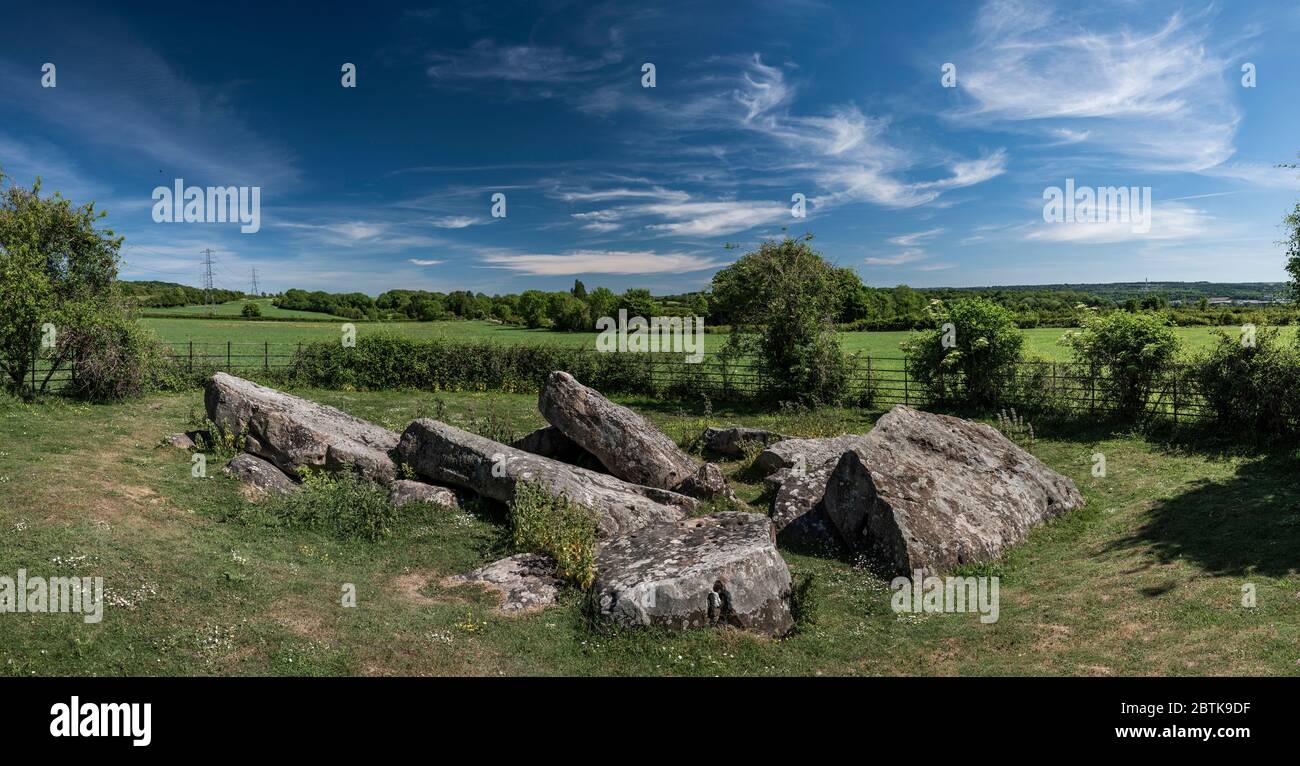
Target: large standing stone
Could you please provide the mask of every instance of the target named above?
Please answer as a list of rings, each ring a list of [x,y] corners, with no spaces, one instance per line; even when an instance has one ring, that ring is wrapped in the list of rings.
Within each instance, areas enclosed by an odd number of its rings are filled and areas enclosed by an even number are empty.
[[[399,434],[336,409],[294,396],[224,373],[217,373],[209,379],[205,393],[207,416],[226,434],[244,434],[245,451],[268,460],[292,477],[299,478],[301,469],[308,468],[332,471],[352,470],[369,480],[388,485],[396,475],[395,467],[389,453],[397,444]]]
[[[788,438],[779,434],[761,429],[739,426],[721,428],[709,426],[700,435],[700,442],[705,452],[730,457],[741,457],[744,453],[744,444],[749,443],[761,444],[765,446]]]
[[[555,371],[549,375],[539,398],[539,409],[545,418],[579,446],[596,457],[612,475],[636,484],[671,490],[706,498],[727,492],[724,479],[720,488],[721,472],[699,466],[668,437],[634,411],[612,402],[593,389],[581,384],[567,372]]]
[[[730,626],[773,636],[785,635],[794,627],[790,607],[791,579],[787,566],[777,550],[771,522],[759,514],[728,512],[645,528],[602,545],[597,555],[597,577],[592,587],[602,619],[626,626],[656,626],[675,631],[696,627]]]
[[[989,561],[1006,547],[1023,540],[1032,526],[1082,506],[1085,502],[1072,481],[1049,468],[990,426],[952,417],[927,413],[899,405],[881,418],[863,445],[844,454],[829,478],[824,499],[826,511],[846,542],[903,574],[919,569],[935,574],[959,565]]]
[[[825,511],[823,499],[829,477],[838,461],[830,461],[813,470],[800,473],[792,468],[781,469],[764,480],[772,494],[770,517],[781,541],[805,550],[828,555],[838,555],[845,550],[838,531]]]
[[[450,585],[477,584],[500,596],[498,611],[508,614],[523,614],[539,611],[553,604],[563,583],[556,575],[556,561],[549,556],[537,553],[521,553],[491,563],[471,572],[447,578],[444,583]]]
[[[397,451],[402,460],[428,481],[470,489],[482,496],[502,502],[512,501],[518,482],[536,482],[554,496],[564,495],[578,505],[592,509],[598,514],[598,534],[604,538],[625,534],[647,525],[680,520],[697,506],[696,500],[671,491],[631,484],[612,476],[583,469],[519,450],[431,419],[421,419],[412,422],[401,436]]]
[[[255,496],[262,496],[270,494],[287,494],[300,488],[297,484],[271,463],[253,455],[242,453],[229,460],[223,469],[224,473],[244,481],[251,489]]]

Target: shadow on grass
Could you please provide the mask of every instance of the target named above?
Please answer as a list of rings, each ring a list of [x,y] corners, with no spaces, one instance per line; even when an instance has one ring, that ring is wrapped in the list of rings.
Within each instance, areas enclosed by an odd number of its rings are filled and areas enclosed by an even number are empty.
[[[1161,561],[1188,560],[1209,573],[1219,575],[1239,575],[1252,574],[1279,577],[1300,573],[1300,468],[1290,451],[1280,451],[1245,463],[1231,480],[1218,482],[1202,481],[1188,491],[1153,508],[1148,521],[1134,534],[1113,544],[1117,548],[1140,544],[1150,546]]]

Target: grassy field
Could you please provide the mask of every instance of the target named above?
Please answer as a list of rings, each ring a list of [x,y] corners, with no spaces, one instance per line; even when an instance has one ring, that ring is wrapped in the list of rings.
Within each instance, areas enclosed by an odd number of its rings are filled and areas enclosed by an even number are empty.
[[[306,320],[333,322],[346,321],[327,314],[314,312],[282,309],[274,306],[271,298],[259,298],[246,301],[231,301],[215,305],[210,313],[215,317],[240,317],[245,304],[250,302],[258,304],[262,316],[273,318],[298,318]],[[141,310],[150,316],[161,315],[172,315],[185,316],[207,313],[203,306],[178,306],[162,308],[148,308]]]
[[[251,322],[238,319],[191,319],[147,317],[139,320],[168,342],[223,343],[292,343],[340,338],[340,323],[303,322]],[[549,344],[595,347],[596,334],[554,332],[499,325],[480,321],[446,321],[440,322],[355,323],[359,337],[368,333],[385,332],[418,338],[450,338],[511,344]],[[876,357],[901,357],[899,344],[912,333],[905,331],[891,332],[847,332],[840,335],[841,345],[848,352],[859,352]],[[1068,330],[1061,328],[1035,328],[1025,330],[1026,351],[1030,356],[1051,360],[1066,360],[1070,354],[1056,342]],[[1207,347],[1213,342],[1212,327],[1175,328],[1187,353]],[[708,352],[717,351],[725,342],[726,335],[705,334],[705,345]],[[1285,327],[1281,330],[1287,339],[1294,337],[1295,327]],[[1240,327],[1222,328],[1234,338],[1240,333]]]
[[[816,572],[821,593],[815,626],[780,642],[727,631],[698,631],[676,636],[653,632],[591,631],[583,624],[578,593],[568,593],[560,606],[532,616],[508,618],[492,612],[493,599],[474,588],[444,588],[440,579],[505,554],[502,519],[496,511],[446,512],[404,519],[381,543],[349,543],[292,527],[268,528],[227,520],[246,502],[213,460],[206,479],[191,478],[188,453],[158,444],[164,435],[184,429],[203,406],[197,390],[110,406],[0,400],[0,573],[104,576],[109,602],[102,624],[84,625],[77,615],[0,614],[0,673],[9,675],[228,674],[550,674],[739,675],[1058,674],[1103,675],[1300,674],[1300,500],[1294,452],[1196,450],[1161,437],[1041,425],[1032,452],[1079,483],[1088,506],[1033,532],[1027,541],[981,572],[1001,577],[1001,619],[985,626],[972,614],[895,616],[885,582],[849,562],[783,551],[794,573]],[[492,394],[297,392],[398,429],[412,417],[443,411],[445,420],[473,430],[506,428],[520,433],[542,424],[533,396]],[[679,440],[695,435],[706,422],[769,425],[804,434],[867,430],[875,414],[839,409],[797,418],[727,412],[706,416],[653,402],[626,400]],[[1107,477],[1091,477],[1092,454],[1107,455]],[[357,586],[357,608],[339,605],[344,583]],[[1240,606],[1245,583],[1257,589],[1257,607]],[[760,487],[740,483],[740,496],[756,502]]]

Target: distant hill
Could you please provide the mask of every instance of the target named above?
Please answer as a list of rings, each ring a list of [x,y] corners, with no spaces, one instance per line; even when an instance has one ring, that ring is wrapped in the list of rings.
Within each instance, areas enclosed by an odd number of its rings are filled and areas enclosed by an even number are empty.
[[[156,281],[131,281],[119,280],[118,284],[124,295],[133,299],[139,306],[149,308],[163,308],[181,306],[202,306],[205,302],[205,293],[203,289],[175,283]],[[244,299],[247,295],[241,291],[214,289],[207,296],[212,302],[219,303]]]
[[[1170,301],[1193,302],[1202,298],[1227,298],[1235,301],[1250,300],[1268,301],[1288,298],[1288,288],[1285,282],[1253,282],[1231,283],[1209,282],[1119,282],[1115,283],[1072,283],[950,288],[927,288],[918,290],[925,293],[964,292],[991,293],[1042,292],[1058,292],[1090,295],[1117,303],[1132,299],[1141,299],[1150,294],[1161,294]]]

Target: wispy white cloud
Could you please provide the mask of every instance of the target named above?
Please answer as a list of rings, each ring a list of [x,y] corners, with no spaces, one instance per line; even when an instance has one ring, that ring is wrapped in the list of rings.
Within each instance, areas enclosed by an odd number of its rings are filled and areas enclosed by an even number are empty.
[[[1233,154],[1235,130],[1240,118],[1229,93],[1227,59],[1209,43],[1209,24],[1202,18],[1177,13],[1148,31],[1137,32],[1125,26],[1098,27],[1097,18],[1115,19],[1114,15],[1068,16],[1044,3],[1027,0],[994,0],[985,4],[979,13],[975,32],[978,42],[959,67],[959,88],[973,99],[973,105],[954,116],[983,125],[1003,121],[1033,124],[1060,143],[1086,143],[1106,150],[1143,169],[1200,171],[1221,164]]]
[[[726,262],[713,257],[684,253],[658,253],[654,251],[602,251],[580,250],[561,254],[508,253],[490,253],[483,256],[482,261],[491,266],[538,276],[562,276],[588,274],[678,274],[717,268]]]
[[[413,258],[408,260],[408,262],[418,266],[432,266],[442,264],[443,260],[429,259],[419,259]]]
[[[1122,242],[1141,242],[1196,239],[1205,236],[1211,220],[1204,211],[1182,204],[1166,203],[1152,207],[1149,231],[1141,231],[1142,227],[1128,221],[1120,221],[1117,214],[1106,213],[1106,220],[1094,222],[1066,222],[1052,223],[1040,221],[1027,228],[1024,239],[1032,241],[1083,244],[1108,244]]]
[[[916,245],[920,240],[930,238],[944,232],[944,228],[935,228],[927,230],[888,238],[890,243],[905,247],[910,247]]]
[[[918,249],[911,249],[895,255],[887,256],[876,256],[864,258],[864,262],[868,265],[877,266],[896,266],[914,262],[921,260],[927,257],[924,252]]]

